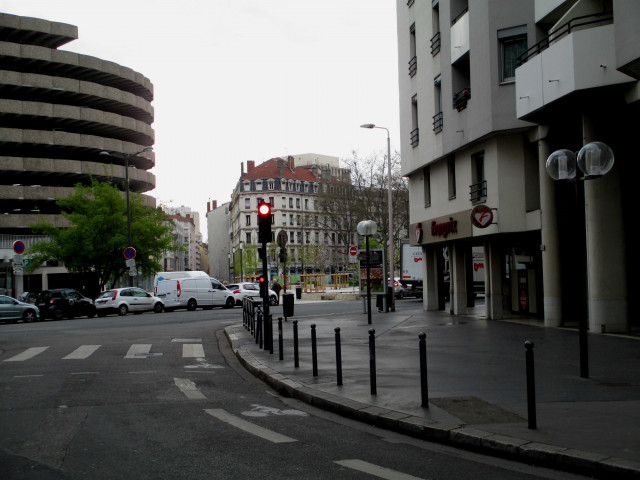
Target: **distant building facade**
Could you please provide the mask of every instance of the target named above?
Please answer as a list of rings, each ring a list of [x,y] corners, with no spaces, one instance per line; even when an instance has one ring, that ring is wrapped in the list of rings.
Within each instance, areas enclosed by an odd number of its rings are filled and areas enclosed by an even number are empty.
[[[207,214],[206,212],[209,251],[208,262],[208,267],[210,276],[229,283],[231,282],[231,256],[230,227],[230,213],[229,211],[230,201],[219,206],[216,199],[207,204]]]

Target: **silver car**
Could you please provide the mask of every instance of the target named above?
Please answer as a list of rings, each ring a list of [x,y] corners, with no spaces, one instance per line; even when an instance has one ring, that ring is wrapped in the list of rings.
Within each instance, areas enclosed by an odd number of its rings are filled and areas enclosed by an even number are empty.
[[[241,305],[243,301],[244,297],[260,297],[260,288],[258,283],[244,282],[227,285],[227,288],[234,294],[236,301],[236,305]],[[279,301],[278,296],[273,290],[269,289],[269,304],[273,306],[278,305]]]
[[[159,298],[150,294],[141,288],[133,287],[125,287],[105,291],[96,299],[95,304],[98,316],[103,317],[110,313],[117,313],[122,316],[126,315],[129,311],[137,314],[146,311],[152,311],[156,313],[161,313],[164,309],[164,302]]]
[[[25,322],[40,321],[40,313],[38,308],[32,304],[26,303],[5,295],[0,295],[0,321],[10,322],[15,323],[19,320],[23,320]]]

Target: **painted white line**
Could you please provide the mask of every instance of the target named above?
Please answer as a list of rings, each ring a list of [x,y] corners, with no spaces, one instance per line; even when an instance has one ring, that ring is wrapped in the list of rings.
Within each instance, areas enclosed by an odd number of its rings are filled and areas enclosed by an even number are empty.
[[[74,351],[68,355],[62,358],[65,359],[86,359],[96,351],[102,345],[84,345],[79,347]]]
[[[199,400],[206,399],[205,395],[197,389],[196,385],[190,380],[186,379],[174,378],[174,383],[182,392],[188,399],[193,400]]]
[[[416,477],[393,470],[375,465],[358,459],[350,459],[344,460],[334,462],[342,466],[388,480],[422,480],[418,477]]]
[[[205,412],[210,415],[241,430],[274,443],[285,443],[296,442],[297,440],[261,427],[254,424],[229,413],[222,409],[205,409]]]
[[[146,358],[149,354],[152,344],[132,344],[124,358]]]
[[[183,344],[183,353],[182,358],[204,358],[205,356],[203,346],[202,344]]]
[[[8,359],[4,360],[4,362],[15,362],[24,361],[32,358],[48,349],[50,347],[35,347],[29,348],[23,352],[15,356]]]
[[[45,375],[43,374],[34,374],[32,375],[26,375],[14,376],[14,378],[27,378],[38,377],[42,377]]]
[[[73,372],[69,374],[71,375],[97,375],[101,372],[93,371],[87,371],[85,372]]]

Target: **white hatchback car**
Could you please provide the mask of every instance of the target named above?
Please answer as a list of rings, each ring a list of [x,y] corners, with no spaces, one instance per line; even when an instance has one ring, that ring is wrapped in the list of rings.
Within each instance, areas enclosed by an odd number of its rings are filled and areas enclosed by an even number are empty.
[[[258,283],[244,282],[239,283],[227,285],[227,288],[234,294],[237,305],[241,305],[245,296],[254,297],[260,297],[259,285]],[[278,296],[273,290],[269,289],[269,303],[273,306],[278,305]]]
[[[122,316],[130,312],[138,314],[147,311],[152,311],[156,313],[161,313],[164,309],[164,303],[161,299],[150,294],[141,288],[133,287],[125,287],[104,291],[95,301],[98,316],[103,317],[110,313],[117,313]]]

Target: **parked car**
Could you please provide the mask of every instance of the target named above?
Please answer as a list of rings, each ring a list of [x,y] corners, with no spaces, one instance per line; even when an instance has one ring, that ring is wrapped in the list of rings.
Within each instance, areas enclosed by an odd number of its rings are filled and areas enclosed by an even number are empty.
[[[96,308],[92,299],[84,296],[74,289],[61,288],[57,289],[45,290],[39,293],[35,304],[39,308],[41,319],[51,318],[55,320],[60,320],[64,318],[71,318],[83,316],[90,318],[96,316]]]
[[[171,311],[178,308],[185,308],[190,311],[192,311],[199,307],[206,309],[210,309],[217,305],[226,308],[233,308],[235,304],[235,298],[232,292],[227,289],[221,282],[213,278],[200,276],[200,277],[175,278],[162,280],[158,282],[156,289],[156,295],[164,301],[166,311]]]
[[[40,313],[38,308],[31,304],[23,302],[11,297],[3,295],[0,295],[0,321],[8,321],[15,323],[21,319],[25,322],[39,321],[40,317]]]
[[[408,296],[419,296],[422,292],[416,288],[416,286],[411,284],[403,283],[401,277],[395,277],[393,282],[394,294],[397,299],[401,299]]]
[[[245,296],[255,297],[259,297],[260,293],[259,284],[248,282],[239,283],[227,285],[227,288],[234,294],[237,305],[241,305]],[[273,306],[278,305],[279,301],[278,296],[275,291],[269,289],[269,303]]]
[[[164,304],[163,300],[150,294],[141,288],[134,287],[120,288],[104,291],[95,301],[98,316],[103,317],[110,313],[118,313],[121,317],[130,312],[137,314],[147,311],[152,311],[156,313],[161,313],[164,309]]]

